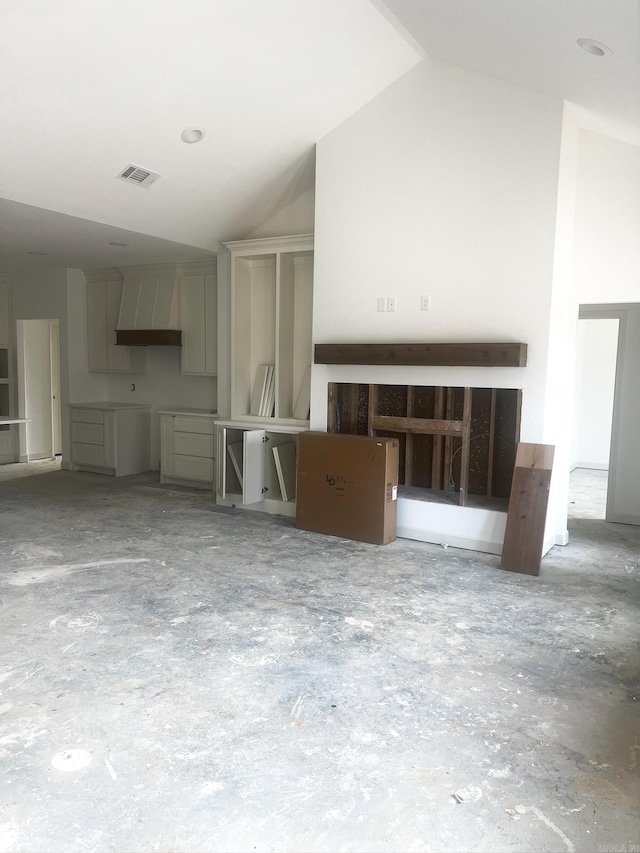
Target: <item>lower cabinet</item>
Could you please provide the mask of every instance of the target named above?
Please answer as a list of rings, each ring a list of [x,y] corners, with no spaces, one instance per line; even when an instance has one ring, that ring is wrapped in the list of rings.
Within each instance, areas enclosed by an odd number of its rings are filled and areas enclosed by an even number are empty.
[[[100,402],[75,404],[70,405],[71,459],[73,468],[107,474],[118,477],[148,471],[150,467],[150,425],[151,407],[142,405],[129,405],[114,403]]]
[[[14,450],[14,436],[11,425],[0,425],[0,464],[11,463],[15,461]]]
[[[236,422],[217,422],[216,428],[217,467],[216,474],[216,500],[219,505],[245,507],[275,514],[295,516],[296,472],[297,462],[297,438],[303,428],[280,426],[264,429]]]
[[[217,415],[208,411],[195,409],[182,411],[160,411],[161,466],[160,477],[162,483],[172,483],[210,489],[214,489],[214,423]]]

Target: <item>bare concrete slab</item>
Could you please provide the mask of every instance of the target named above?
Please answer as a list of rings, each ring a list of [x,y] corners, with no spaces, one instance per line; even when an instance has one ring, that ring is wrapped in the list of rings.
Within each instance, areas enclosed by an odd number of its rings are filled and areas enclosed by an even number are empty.
[[[640,595],[640,530],[579,517],[572,521],[570,546],[551,550],[537,579],[500,571],[498,557],[402,540],[378,547],[296,530],[291,520],[216,507],[210,494],[158,485],[156,474],[116,479],[41,466],[18,478],[5,466],[0,487],[0,851],[505,851],[563,851],[629,850],[640,842],[640,764],[638,614]]]

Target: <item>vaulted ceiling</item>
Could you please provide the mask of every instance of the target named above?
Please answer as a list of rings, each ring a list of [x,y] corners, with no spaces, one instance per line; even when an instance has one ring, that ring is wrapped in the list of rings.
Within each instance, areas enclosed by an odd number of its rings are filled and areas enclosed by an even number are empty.
[[[634,0],[544,0],[528,3],[503,0],[184,0],[179,4],[164,0],[5,0],[0,9],[0,270],[52,265],[82,268],[201,257],[218,249],[222,240],[242,238],[314,186],[314,144],[427,55],[574,101],[633,131],[640,128],[638,7]],[[130,163],[161,175],[148,189],[115,178]],[[612,51],[598,58],[575,45],[581,35],[605,43]],[[193,125],[205,128],[205,137],[194,145],[181,141],[181,131]]]

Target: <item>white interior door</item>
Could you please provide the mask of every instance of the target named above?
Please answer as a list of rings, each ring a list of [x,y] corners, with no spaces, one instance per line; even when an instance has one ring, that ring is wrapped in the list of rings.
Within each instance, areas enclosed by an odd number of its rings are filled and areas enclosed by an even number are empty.
[[[55,320],[51,322],[51,336],[50,341],[51,363],[52,407],[53,449],[54,455],[61,455],[62,451],[61,403],[60,400],[60,362],[59,321]]]
[[[52,321],[48,320],[18,320],[16,326],[19,417],[30,418],[30,422],[20,426],[20,462],[54,457],[53,397],[52,376]],[[59,402],[59,388],[56,394]],[[58,357],[58,377],[59,375],[59,355]]]

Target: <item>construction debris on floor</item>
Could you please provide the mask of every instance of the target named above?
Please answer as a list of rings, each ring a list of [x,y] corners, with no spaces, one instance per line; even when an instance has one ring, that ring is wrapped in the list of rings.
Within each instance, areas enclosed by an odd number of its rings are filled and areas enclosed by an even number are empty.
[[[121,479],[31,466],[30,475],[0,481],[0,852],[13,851],[279,851],[585,851],[638,849],[640,772],[638,609],[640,598],[640,529],[580,517],[570,524],[571,543],[546,555],[538,579],[499,570],[499,557],[399,539],[383,547],[297,530],[292,520],[216,507],[211,494],[159,485],[154,473]]]

